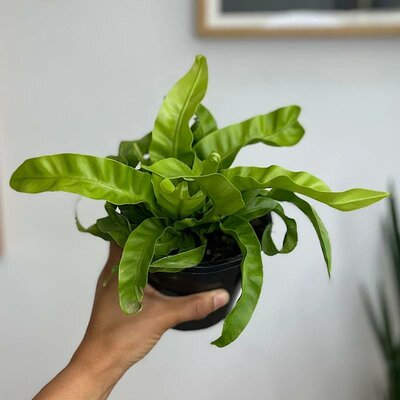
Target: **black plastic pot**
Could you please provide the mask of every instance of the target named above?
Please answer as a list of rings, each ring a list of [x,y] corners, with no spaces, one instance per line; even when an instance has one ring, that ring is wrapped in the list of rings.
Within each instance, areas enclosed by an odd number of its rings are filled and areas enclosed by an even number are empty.
[[[224,319],[232,308],[240,287],[241,279],[241,272],[240,267],[242,256],[238,255],[239,256],[218,262],[204,262],[195,267],[189,268],[177,273],[163,273],[161,272],[149,274],[149,283],[156,289],[165,295],[174,296],[182,296],[215,289],[222,288],[228,291],[230,295],[230,300],[228,304],[212,313],[204,319],[186,322],[175,326],[174,329],[183,330],[196,330],[209,327]]]

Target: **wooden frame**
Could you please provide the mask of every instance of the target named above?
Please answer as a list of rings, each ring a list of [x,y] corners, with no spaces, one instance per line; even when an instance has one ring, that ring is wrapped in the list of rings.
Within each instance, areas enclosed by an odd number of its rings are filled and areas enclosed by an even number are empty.
[[[240,13],[234,16],[223,16],[219,9],[222,0],[197,0],[197,29],[199,35],[211,37],[234,37],[245,36],[249,37],[276,36],[386,36],[400,35],[400,11],[385,11],[381,12],[371,11],[326,11],[310,13],[298,13],[296,23],[296,11],[286,15],[281,12],[267,13]],[[301,24],[302,18],[305,22],[308,17],[308,23]],[[285,19],[282,15],[288,16],[285,24]],[[279,26],[279,17],[282,22]]]

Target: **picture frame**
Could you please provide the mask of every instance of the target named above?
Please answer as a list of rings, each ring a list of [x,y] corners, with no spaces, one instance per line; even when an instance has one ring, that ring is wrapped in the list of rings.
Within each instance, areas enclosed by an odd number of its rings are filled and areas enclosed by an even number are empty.
[[[261,9],[263,0],[242,1],[232,0],[205,0],[197,0],[197,31],[200,36],[211,37],[228,37],[287,36],[297,37],[302,36],[391,36],[400,35],[400,0],[381,0],[382,2],[389,1],[395,2],[397,8],[388,8],[376,6],[372,8],[332,9],[321,10],[305,9],[290,9],[288,4],[294,3],[298,4],[302,1],[287,1],[285,10],[265,11],[256,10],[256,3],[259,2]],[[274,0],[273,4],[279,4],[279,7],[285,7],[285,1]],[[365,0],[358,0],[358,4],[373,4]],[[234,11],[226,11],[226,4],[232,8],[237,7]],[[351,0],[341,0],[342,4],[346,5],[346,1],[350,4]],[[248,10],[240,11],[240,7],[244,9],[247,5]]]

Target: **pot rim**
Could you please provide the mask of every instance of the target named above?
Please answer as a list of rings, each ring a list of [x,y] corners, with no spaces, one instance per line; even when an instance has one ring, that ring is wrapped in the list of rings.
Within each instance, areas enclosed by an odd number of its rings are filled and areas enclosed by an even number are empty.
[[[218,261],[212,261],[202,262],[196,266],[184,269],[178,273],[186,274],[203,274],[220,272],[240,267],[241,261],[243,257],[241,254],[225,259]]]

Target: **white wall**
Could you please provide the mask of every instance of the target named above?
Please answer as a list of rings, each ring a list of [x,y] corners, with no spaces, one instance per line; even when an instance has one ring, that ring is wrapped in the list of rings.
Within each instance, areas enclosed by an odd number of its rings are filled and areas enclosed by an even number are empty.
[[[66,363],[80,339],[88,318],[95,280],[105,258],[106,246],[97,239],[77,233],[73,220],[74,196],[59,193],[31,196],[12,192],[6,185],[11,173],[26,157],[56,152],[77,152],[104,155],[115,151],[120,139],[138,136],[150,130],[161,100],[175,80],[188,69],[196,52],[209,56],[210,82],[206,104],[213,109],[222,125],[296,102],[305,108],[301,119],[308,130],[303,142],[295,148],[281,149],[253,146],[240,153],[239,163],[261,165],[276,163],[291,169],[303,169],[319,174],[336,190],[358,185],[384,190],[389,177],[399,174],[400,45],[398,39],[203,39],[195,36],[193,3],[184,0],[54,1],[0,0],[0,141],[1,188],[6,228],[7,255],[0,263],[0,399],[27,399]],[[387,263],[379,223],[386,206],[382,204],[346,215],[320,205],[318,209],[330,230],[334,254],[333,279],[329,282],[314,232],[300,215],[300,243],[293,255],[265,258],[265,282],[260,303],[248,328],[232,346],[221,350],[208,345],[222,327],[191,333],[168,332],[154,351],[124,377],[110,399],[144,398],[149,399],[240,399],[244,397],[262,399],[375,399],[385,373],[360,301],[359,288],[363,283],[373,288],[378,273],[382,274]],[[89,216],[101,212],[96,202],[81,204],[85,222],[90,222]]]

